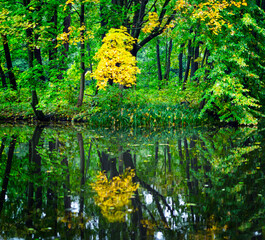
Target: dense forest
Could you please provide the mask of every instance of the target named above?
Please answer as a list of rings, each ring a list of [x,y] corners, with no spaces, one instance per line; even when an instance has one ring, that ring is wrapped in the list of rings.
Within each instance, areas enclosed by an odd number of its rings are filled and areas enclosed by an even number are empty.
[[[171,126],[215,122],[243,124],[255,124],[263,116],[264,86],[265,1],[261,0],[204,0],[55,0],[0,0],[0,33],[1,37],[0,52],[0,119],[23,119],[85,121],[96,126]]]

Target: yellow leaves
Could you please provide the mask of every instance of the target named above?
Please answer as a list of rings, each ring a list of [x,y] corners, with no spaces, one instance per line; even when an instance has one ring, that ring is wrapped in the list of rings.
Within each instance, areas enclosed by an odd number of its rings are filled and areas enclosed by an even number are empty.
[[[215,0],[209,0],[209,1],[198,4],[198,5],[195,9],[194,7],[193,15],[192,13],[193,18],[206,22],[206,24],[213,33],[213,34],[217,35],[221,30],[222,26],[226,24],[229,29],[233,28],[231,24],[224,19],[222,15],[222,11],[232,7],[234,6],[238,8],[242,7],[243,6],[247,6],[246,0],[238,1],[231,1],[230,3],[226,0],[219,1]],[[233,14],[232,10],[227,14],[232,15],[234,15]],[[184,0],[179,0],[182,1]]]
[[[98,174],[96,182],[92,184],[92,188],[96,191],[97,195],[95,198],[96,203],[101,209],[102,214],[111,222],[124,222],[126,214],[132,212],[132,210],[129,206],[134,193],[138,189],[139,185],[133,182],[133,177],[135,176],[135,172],[132,170],[126,170],[126,172],[122,175],[114,177],[112,180],[108,180],[105,174],[101,172]]]
[[[191,7],[190,3],[186,0],[177,0],[174,10],[177,12],[180,12],[184,14],[188,14],[186,13],[188,12],[190,7]]]
[[[92,31],[86,31],[86,29],[85,25],[80,26],[82,27],[77,28],[73,26],[71,26],[68,28],[68,32],[64,32],[60,34],[58,34],[57,39],[58,44],[57,42],[56,48],[66,43],[68,43],[71,45],[76,45],[80,42],[83,42],[89,39],[94,38]],[[81,31],[85,31],[84,36],[82,39],[80,36]]]
[[[125,86],[130,87],[136,83],[136,74],[140,72],[136,64],[136,58],[130,53],[136,40],[129,35],[124,27],[119,28],[121,29],[111,29],[103,40],[103,44],[95,56],[95,58],[100,60],[98,64],[97,68],[93,75],[97,80],[97,84],[100,89],[105,89],[109,79],[113,80],[114,83],[118,83]]]
[[[159,18],[158,14],[155,12],[150,12],[149,15],[147,24],[142,28],[142,31],[145,33],[151,33],[154,29],[160,25]]]
[[[67,0],[64,6],[64,11],[68,10],[67,9],[67,6],[73,3],[75,1],[73,0]]]

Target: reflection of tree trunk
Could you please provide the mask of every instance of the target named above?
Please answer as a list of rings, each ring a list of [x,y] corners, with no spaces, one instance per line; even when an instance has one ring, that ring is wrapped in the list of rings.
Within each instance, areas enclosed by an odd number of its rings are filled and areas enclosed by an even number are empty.
[[[167,210],[170,210],[173,215],[172,209],[166,201],[165,197],[158,192],[158,191],[151,187],[152,186],[148,184],[143,181],[137,176],[136,179],[140,184],[141,186],[149,191],[149,193],[153,195],[153,196],[157,195],[162,201],[164,205],[169,209]]]
[[[133,229],[139,229],[140,235],[140,239],[146,239],[147,235],[147,229],[144,227],[142,222],[143,218],[143,213],[141,204],[138,189],[135,193],[135,197],[132,199],[132,203],[133,207],[135,210],[132,214],[131,217],[132,219]],[[136,231],[133,231],[131,234],[131,239],[135,239],[137,238]]]
[[[169,173],[171,173],[171,154],[170,150],[169,141],[167,141],[167,148],[168,162]]]
[[[27,205],[27,212],[26,225],[27,227],[31,227],[32,225],[32,210],[34,202],[33,197],[33,182],[31,181],[28,182],[27,196],[28,200]],[[29,174],[32,175],[33,175],[32,162],[32,138],[29,142]]]
[[[132,156],[129,149],[128,151],[127,149],[127,151],[123,153],[123,157],[124,163],[126,169],[128,168],[132,169],[136,169],[135,168],[133,161]]]
[[[9,178],[11,170],[13,156],[16,142],[16,136],[12,136],[12,140],[9,147],[8,155],[5,172],[3,180],[2,189],[0,196],[0,214],[1,212],[4,204],[6,192],[7,192],[7,188],[9,180]]]
[[[117,159],[115,158],[111,158],[110,161],[110,179],[112,179],[114,177],[119,175],[118,171],[117,170],[116,163]]]
[[[0,162],[2,159],[2,154],[5,147],[5,143],[6,139],[5,136],[2,140],[0,150]]]
[[[79,211],[80,223],[81,221],[80,228],[81,228],[80,231],[81,239],[84,239],[84,230],[83,232],[84,226],[83,212],[84,210],[84,193],[85,175],[85,157],[83,140],[82,133],[77,133],[78,143],[79,143],[80,159],[80,171],[81,175],[80,190],[80,197],[79,195],[80,200],[79,204],[80,208]]]
[[[165,171],[165,175],[166,177],[167,164],[167,160],[166,162],[167,158],[166,155],[167,157],[167,149],[165,144],[164,149],[164,159]],[[166,182],[166,179],[165,180]]]
[[[57,204],[58,198],[56,192],[57,192],[56,190],[58,186],[58,185],[57,181],[53,181],[53,180],[48,174],[48,177],[50,184],[51,187],[48,187],[47,192],[47,208],[49,211],[47,212],[47,216],[50,216],[52,220],[50,221],[53,222],[53,235],[56,235],[57,233],[57,216],[58,202]],[[49,150],[51,153],[56,149],[56,145],[53,141],[49,141]],[[51,154],[50,157],[51,159]],[[56,212],[55,210],[56,208]]]
[[[64,204],[66,211],[70,211],[71,206],[70,193],[71,195],[70,188],[70,178],[69,169],[68,160],[66,156],[62,161],[62,163],[65,167],[66,178],[64,184],[63,183],[64,193]]]
[[[206,183],[210,189],[212,187],[212,183],[210,178],[208,174],[211,170],[211,163],[207,160],[209,159],[204,159],[203,163],[204,162],[203,168],[204,170],[204,176],[206,180]],[[202,149],[205,149],[203,150],[207,151],[205,143],[202,141],[201,140],[201,145]]]
[[[5,74],[2,68],[1,63],[0,61],[0,77],[2,82],[2,86],[3,88],[7,88],[7,86]]]
[[[190,157],[189,155],[188,144],[186,136],[184,139],[184,146],[186,157],[186,171],[187,183],[190,193],[192,192],[190,177],[190,169],[189,171],[190,165]]]
[[[159,144],[157,141],[155,144],[155,159],[154,166],[156,167],[158,163],[158,161],[159,155],[158,157],[159,151]],[[154,171],[154,176],[156,176],[156,171]]]
[[[65,217],[67,221],[66,229],[66,233],[67,237],[70,233],[69,234],[69,230],[71,227],[71,200],[70,179],[70,175],[68,161],[67,157],[64,157],[64,158],[61,163],[62,163],[64,170],[64,175],[65,177],[63,185],[64,195],[64,203]],[[58,146],[62,145],[63,147],[63,143],[59,142],[57,138],[57,142]]]
[[[191,167],[195,172],[196,173],[198,172],[197,157],[195,153],[193,153],[193,157],[191,159]],[[198,194],[198,179],[193,176],[193,188],[194,194]],[[196,147],[195,146],[196,137],[192,137],[191,139],[190,146],[192,148]]]
[[[44,126],[41,126],[37,125],[34,132],[32,139],[32,149],[31,162],[34,162],[35,164],[35,168],[34,173],[36,177],[39,177],[41,174],[41,158],[37,150],[38,143],[43,130],[44,130]],[[42,187],[38,187],[36,191],[36,201],[37,205],[36,206],[37,208],[41,208],[42,206]],[[38,183],[39,181],[41,179],[38,179]]]
[[[187,138],[185,136],[184,141],[184,145],[186,156],[186,171],[187,183],[189,191],[189,201],[191,200],[190,198],[193,193],[192,183],[190,177],[190,154],[189,154]],[[194,223],[195,218],[194,215],[193,208],[191,205],[191,214],[192,220]]]
[[[184,157],[183,159],[182,148],[182,143],[180,138],[178,141],[178,148],[180,159],[180,163],[182,166],[183,162]]]
[[[139,239],[145,239],[146,237],[146,228],[144,228],[142,223],[141,221],[143,218],[142,208],[140,204],[139,205],[140,200],[138,190],[135,193],[135,198],[132,199],[132,203],[133,207],[135,210],[132,214],[132,218],[133,228],[135,229],[139,229],[141,238]],[[123,158],[124,164],[126,169],[134,169],[135,171],[135,165],[134,165],[132,156],[129,149],[127,151],[123,153]],[[131,239],[135,239],[136,237],[136,231],[134,231],[131,235]],[[136,177],[135,176],[133,180],[134,182],[136,181]],[[136,157],[134,154],[134,159],[135,161]]]
[[[109,157],[108,154],[107,154],[104,152],[102,150],[101,154],[100,151],[97,150],[98,155],[101,163],[101,167],[102,171],[108,172],[110,169],[110,164],[108,160]]]
[[[92,145],[92,140],[90,144],[87,160],[86,165],[86,166],[85,181],[88,177],[87,176],[87,172],[90,164],[90,160]]]
[[[123,154],[121,153],[119,156],[119,174],[122,174],[123,172]],[[120,145],[119,152],[122,152],[122,145],[121,147]]]

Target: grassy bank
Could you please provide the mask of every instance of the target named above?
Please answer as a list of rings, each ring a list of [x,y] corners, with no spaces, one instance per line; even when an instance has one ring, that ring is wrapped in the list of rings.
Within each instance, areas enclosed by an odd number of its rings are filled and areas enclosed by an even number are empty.
[[[111,86],[105,91],[99,91],[98,95],[93,95],[93,91],[90,87],[86,90],[83,104],[80,108],[76,106],[76,101],[77,97],[76,92],[69,89],[61,88],[54,89],[53,85],[42,89],[37,89],[39,100],[39,109],[43,111],[45,115],[49,117],[51,121],[64,121],[87,122],[90,126],[121,127],[131,127],[135,126],[140,127],[173,126],[186,125],[197,125],[202,123],[202,119],[199,118],[199,103],[196,98],[196,94],[191,92],[188,96],[186,90],[183,94],[180,86],[168,86],[162,90],[154,89],[150,90],[142,89],[133,89],[135,88],[121,90],[116,86]],[[18,91],[9,90],[1,93],[0,117],[2,120],[6,119],[13,120],[20,119],[31,120],[35,118],[33,110],[31,106],[31,95],[29,89],[21,89]]]

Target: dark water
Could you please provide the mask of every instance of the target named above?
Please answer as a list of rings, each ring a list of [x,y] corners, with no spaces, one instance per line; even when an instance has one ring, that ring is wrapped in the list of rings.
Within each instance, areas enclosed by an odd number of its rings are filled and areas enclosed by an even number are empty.
[[[129,129],[125,131],[104,130],[90,130],[81,125],[69,126],[49,126],[7,125],[1,124],[0,129],[0,239],[111,239],[115,240],[140,239],[265,239],[265,151],[264,147],[265,131],[255,128],[231,129],[233,128],[213,129],[196,128],[159,130]]]

